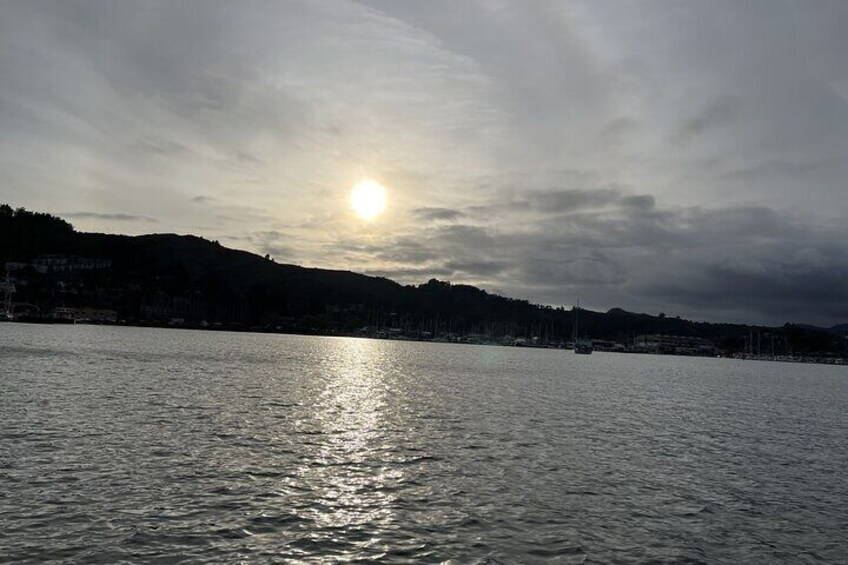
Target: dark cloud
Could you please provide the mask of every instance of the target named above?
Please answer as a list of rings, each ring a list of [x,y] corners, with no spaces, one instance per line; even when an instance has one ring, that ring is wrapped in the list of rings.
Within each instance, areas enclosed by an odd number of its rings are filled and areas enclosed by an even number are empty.
[[[687,142],[693,138],[704,133],[713,128],[719,127],[728,124],[733,118],[736,111],[738,102],[733,96],[726,95],[718,98],[710,102],[705,109],[684,123],[677,132],[676,139],[681,142]]]
[[[721,175],[721,179],[739,181],[749,181],[761,178],[774,178],[789,177],[799,179],[810,173],[827,166],[831,160],[824,161],[820,160],[800,161],[780,161],[772,160],[725,172]]]
[[[643,210],[649,210],[655,208],[656,200],[652,195],[632,195],[628,196],[622,197],[621,201],[622,205]]]
[[[161,156],[178,156],[192,152],[186,145],[175,141],[153,136],[148,138],[140,139],[131,145],[132,150],[147,152]]]
[[[427,245],[425,237],[406,237],[396,238],[390,246],[371,246],[359,247],[358,249],[367,254],[382,260],[397,263],[417,265],[438,260],[440,257],[440,249]]]
[[[787,260],[773,254],[763,266],[761,259],[753,259],[748,263],[725,263],[718,259],[699,268],[697,275],[670,276],[668,280],[660,281],[645,290],[660,299],[684,308],[696,308],[705,312],[712,310],[734,310],[741,312],[754,310],[766,315],[768,320],[775,322],[795,320],[825,323],[833,319],[848,319],[848,300],[845,293],[848,288],[848,268],[844,267],[848,254],[844,253],[822,265],[812,266],[796,256]]]
[[[462,211],[447,208],[431,207],[423,207],[412,210],[411,214],[417,219],[426,221],[449,220],[454,220],[462,218],[466,215]]]
[[[464,212],[467,216],[489,218],[500,215],[509,215],[519,212],[531,212],[540,216],[571,214],[575,212],[583,212],[591,210],[599,211],[612,208],[629,207],[649,210],[655,207],[655,199],[653,195],[630,194],[614,187],[601,187],[590,189],[552,189],[540,191],[528,191],[498,199],[489,205],[468,207]]]
[[[636,121],[630,118],[623,117],[610,120],[605,124],[601,132],[601,140],[605,143],[620,143],[626,140],[626,137],[637,129],[638,125]]]
[[[631,195],[618,191],[603,191],[595,195],[566,193],[563,203],[568,215],[537,216],[532,226],[521,222],[523,208],[499,215],[497,221],[486,227],[463,224],[443,225],[421,230],[417,235],[383,241],[373,249],[378,258],[396,265],[379,270],[412,283],[431,276],[446,276],[457,282],[470,282],[501,290],[509,294],[555,304],[571,303],[579,296],[589,303],[625,304],[630,308],[656,311],[673,309],[683,314],[716,321],[728,316],[772,323],[796,320],[825,323],[848,312],[848,244],[841,223],[811,223],[796,216],[758,205],[715,209],[659,207],[652,195]]]
[[[563,190],[532,194],[526,201],[533,209],[542,213],[554,213],[567,212],[582,209],[607,206],[616,203],[621,197],[619,191],[612,189],[586,190],[573,189],[571,190]],[[525,201],[520,201],[516,204],[522,205]]]

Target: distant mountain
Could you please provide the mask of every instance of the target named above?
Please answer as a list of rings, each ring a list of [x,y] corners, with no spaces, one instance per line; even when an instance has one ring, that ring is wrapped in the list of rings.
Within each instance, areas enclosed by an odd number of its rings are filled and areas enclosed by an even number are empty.
[[[6,260],[14,280],[16,307],[36,318],[47,318],[59,308],[89,308],[113,311],[119,320],[132,324],[169,325],[331,334],[348,334],[367,328],[411,336],[479,335],[494,338],[512,336],[556,344],[572,337],[573,311],[493,295],[475,287],[435,280],[415,286],[346,271],[309,268],[277,263],[269,258],[221,246],[218,242],[190,235],[160,234],[131,236],[76,232],[69,223],[55,216],[4,206],[0,206],[0,261]],[[664,334],[708,338],[725,351],[740,351],[757,336],[756,346],[770,351],[774,343],[780,352],[844,351],[846,342],[830,332],[790,325],[779,328],[752,327],[736,324],[715,324],[630,312],[617,308],[604,313],[581,310],[581,332],[594,338],[629,343],[639,334]]]
[[[825,327],[808,324],[797,324],[797,327],[809,330],[832,333],[837,335],[844,336],[848,337],[848,324],[839,324],[829,327]]]
[[[843,336],[848,337],[848,323],[843,324],[835,325],[830,328],[830,331]]]

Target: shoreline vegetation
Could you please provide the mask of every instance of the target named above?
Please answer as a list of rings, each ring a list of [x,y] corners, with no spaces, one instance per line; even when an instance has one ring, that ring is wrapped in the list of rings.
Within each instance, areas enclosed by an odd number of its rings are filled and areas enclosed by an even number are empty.
[[[567,348],[574,337],[575,310],[494,295],[475,287],[433,279],[421,285],[403,285],[388,279],[344,271],[310,268],[278,263],[273,258],[224,247],[215,241],[188,235],[160,234],[133,236],[78,232],[69,223],[53,215],[0,205],[0,296],[0,320],[45,323],[93,323],[148,327],[161,327],[358,337],[548,348]],[[825,328],[793,324],[775,327],[689,321],[676,316],[642,314],[614,308],[604,313],[580,308],[580,339],[592,339],[595,350],[631,353],[653,353],[844,364],[848,354],[848,324]]]

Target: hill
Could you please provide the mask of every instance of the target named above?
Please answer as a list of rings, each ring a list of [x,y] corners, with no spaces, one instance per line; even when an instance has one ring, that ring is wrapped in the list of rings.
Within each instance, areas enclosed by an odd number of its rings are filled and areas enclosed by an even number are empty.
[[[269,258],[222,246],[217,242],[190,235],[161,234],[130,236],[79,232],[61,218],[4,205],[0,207],[0,259],[7,263],[15,288],[13,299],[17,313],[43,320],[56,318],[57,309],[84,308],[113,311],[116,319],[129,324],[183,326],[331,334],[349,334],[359,332],[389,332],[406,337],[475,336],[491,340],[509,336],[544,343],[560,343],[571,337],[574,312],[494,295],[477,288],[433,279],[418,286],[402,285],[388,279],[344,271],[309,268],[276,262]],[[605,312],[581,311],[581,329],[594,338],[627,343],[640,334],[665,334],[704,338],[731,353],[757,344],[763,352],[776,347],[779,353],[844,352],[845,339],[830,332],[790,325],[777,328],[708,323],[628,312],[618,308]]]

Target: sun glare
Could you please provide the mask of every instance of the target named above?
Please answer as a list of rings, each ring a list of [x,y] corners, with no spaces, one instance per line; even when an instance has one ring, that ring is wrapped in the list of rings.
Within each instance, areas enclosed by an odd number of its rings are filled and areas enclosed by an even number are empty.
[[[386,207],[386,189],[379,183],[371,179],[363,179],[355,184],[352,190],[350,198],[351,205],[355,212],[362,218],[366,220],[371,220],[384,211]]]

